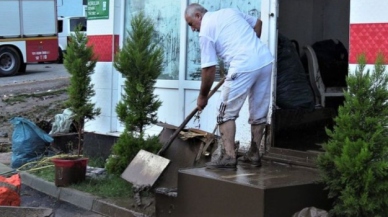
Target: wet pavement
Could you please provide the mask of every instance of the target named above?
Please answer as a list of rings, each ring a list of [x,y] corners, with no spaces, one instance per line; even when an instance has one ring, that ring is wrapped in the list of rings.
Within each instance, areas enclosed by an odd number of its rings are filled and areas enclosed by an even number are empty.
[[[51,208],[55,214],[55,217],[102,217],[104,216],[75,206],[65,202],[61,201],[42,193],[35,190],[27,186],[22,185],[21,192],[21,207],[38,207]]]

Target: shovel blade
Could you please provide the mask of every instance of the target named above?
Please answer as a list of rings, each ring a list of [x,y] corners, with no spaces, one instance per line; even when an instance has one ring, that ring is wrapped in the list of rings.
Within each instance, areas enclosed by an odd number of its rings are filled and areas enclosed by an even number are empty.
[[[121,176],[122,178],[136,186],[148,186],[152,187],[156,181],[162,173],[166,168],[170,162],[170,160],[149,152],[142,150],[141,149],[138,153],[122,174]]]

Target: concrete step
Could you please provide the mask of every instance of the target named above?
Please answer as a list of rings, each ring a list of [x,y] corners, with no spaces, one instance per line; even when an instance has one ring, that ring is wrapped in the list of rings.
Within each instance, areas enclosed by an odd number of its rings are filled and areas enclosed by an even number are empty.
[[[274,216],[290,216],[306,207],[314,206],[323,209],[328,209],[330,206],[330,202],[327,198],[327,192],[323,191],[323,186],[316,183],[319,179],[318,171],[313,169],[303,168],[269,162],[264,162],[261,168],[253,167],[248,164],[239,164],[237,170],[211,170],[204,168],[200,168],[184,169],[179,171],[178,180],[178,188],[177,195],[169,196],[166,194],[156,194],[156,212],[157,216],[257,216],[261,217]]]

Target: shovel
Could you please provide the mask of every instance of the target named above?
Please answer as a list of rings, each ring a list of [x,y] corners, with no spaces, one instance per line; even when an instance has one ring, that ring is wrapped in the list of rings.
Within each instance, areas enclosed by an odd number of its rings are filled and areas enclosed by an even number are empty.
[[[152,187],[159,177],[170,163],[170,160],[160,156],[166,151],[173,142],[180,132],[198,111],[197,106],[186,118],[174,133],[170,137],[168,141],[164,144],[157,154],[157,155],[144,150],[140,150],[133,160],[128,166],[121,176],[124,179],[136,186],[140,188],[148,187]],[[208,95],[208,100],[215,93],[224,82],[226,78],[223,78],[210,92]]]

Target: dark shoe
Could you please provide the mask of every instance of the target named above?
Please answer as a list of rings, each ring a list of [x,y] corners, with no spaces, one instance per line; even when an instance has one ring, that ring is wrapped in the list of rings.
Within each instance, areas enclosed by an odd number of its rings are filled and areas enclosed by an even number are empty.
[[[248,151],[242,156],[238,158],[239,163],[240,162],[249,163],[253,166],[257,167],[261,167],[261,158],[259,152],[255,153]]]
[[[237,163],[236,158],[233,158],[225,154],[226,155],[224,155],[218,159],[217,160],[206,163],[206,168],[211,169],[236,169],[236,167]]]

